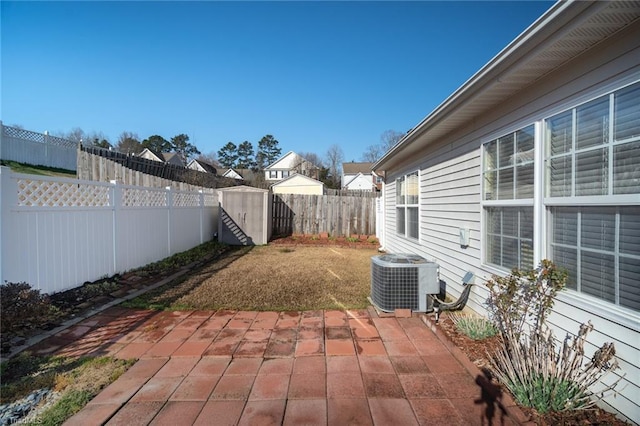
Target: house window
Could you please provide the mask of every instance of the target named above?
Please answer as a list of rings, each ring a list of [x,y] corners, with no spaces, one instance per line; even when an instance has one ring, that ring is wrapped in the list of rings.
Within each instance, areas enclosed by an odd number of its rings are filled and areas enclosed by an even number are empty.
[[[640,200],[640,89],[640,82],[629,86],[551,117],[545,121],[546,163],[546,179],[545,202],[550,215],[549,257],[569,271],[568,288],[640,312]]]
[[[277,170],[270,170],[269,173],[269,178],[272,179],[277,179]]]
[[[288,170],[283,170],[282,173],[282,177],[285,178],[290,176],[290,171]]]
[[[533,207],[489,207],[485,209],[486,221],[486,262],[507,269],[517,267],[523,269],[530,269],[533,265]]]
[[[533,267],[533,205],[534,183],[534,126],[530,125],[484,144],[483,189],[484,224],[485,240],[484,262],[509,270],[515,267],[528,269]]]
[[[419,239],[419,186],[418,171],[401,177],[396,180],[396,230],[397,234],[403,236],[415,239]]]

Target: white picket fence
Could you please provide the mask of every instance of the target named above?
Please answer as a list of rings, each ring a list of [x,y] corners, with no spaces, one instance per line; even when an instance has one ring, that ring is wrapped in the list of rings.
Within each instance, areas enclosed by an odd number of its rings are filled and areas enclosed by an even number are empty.
[[[78,147],[77,143],[61,138],[48,135],[48,133],[39,133],[18,128],[3,125],[0,120],[1,129],[0,134],[0,159],[36,165],[58,168],[75,171],[77,168],[77,151]]]
[[[190,192],[70,179],[17,174],[6,167],[0,167],[0,282],[26,282],[45,293],[60,292],[100,278],[127,271],[191,248],[212,239],[218,225],[218,193]]]

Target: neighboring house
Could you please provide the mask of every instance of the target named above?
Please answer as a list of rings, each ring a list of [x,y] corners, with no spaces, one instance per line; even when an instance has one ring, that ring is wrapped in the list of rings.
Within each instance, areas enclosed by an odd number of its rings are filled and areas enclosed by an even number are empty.
[[[273,163],[264,169],[266,182],[272,182],[282,180],[296,173],[310,177],[315,179],[319,179],[319,174],[320,168],[314,164],[292,151],[291,150]]]
[[[163,162],[184,167],[185,163],[180,154],[176,153],[158,153],[147,148],[138,154],[139,157],[145,158],[154,161]]]
[[[240,173],[240,172],[235,170],[231,168],[230,168],[224,172],[222,176],[225,177],[234,179],[239,180],[244,180],[244,178]]]
[[[543,259],[550,259],[569,271],[568,289],[559,294],[549,321],[561,341],[566,333],[576,334],[581,323],[592,322],[595,327],[585,347],[588,358],[603,342],[613,342],[621,369],[614,374],[626,376],[618,386],[619,396],[605,400],[614,409],[635,422],[640,422],[640,251],[640,5],[636,2],[560,2],[553,5],[550,9],[426,117],[372,167],[379,173],[386,172],[383,190],[383,248],[389,252],[418,254],[439,264],[439,275],[452,299],[462,292],[461,280],[467,270],[477,276],[467,307],[484,315],[487,289],[481,284],[494,274],[505,276],[514,267],[531,268]],[[460,233],[470,235],[469,241],[461,241]]]
[[[217,169],[211,164],[203,160],[199,160],[195,159],[191,160],[187,166],[187,168],[207,173],[216,174],[217,174]]]
[[[223,177],[226,177],[238,180],[242,180],[247,184],[254,186],[264,187],[259,183],[263,181],[262,172],[256,172],[252,170],[247,168],[235,169],[230,168],[224,172]]]
[[[372,169],[373,163],[369,162],[350,162],[348,163],[343,163],[342,168],[343,172],[341,178],[341,185],[342,189],[349,190],[372,191],[377,191],[381,189],[382,180]]]
[[[324,195],[324,183],[312,178],[299,174],[295,174],[278,182],[271,185],[271,189],[274,194],[295,194],[318,195]]]
[[[377,191],[376,185],[372,182],[371,175],[365,175],[361,173],[356,174],[358,175],[352,176],[348,179],[343,181],[342,189],[346,190],[357,191],[365,191],[372,192]]]

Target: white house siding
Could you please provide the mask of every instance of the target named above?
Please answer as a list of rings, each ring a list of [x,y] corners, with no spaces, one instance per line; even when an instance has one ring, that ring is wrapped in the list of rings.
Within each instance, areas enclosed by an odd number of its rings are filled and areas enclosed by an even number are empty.
[[[348,184],[346,185],[343,184],[343,188],[349,190],[354,190],[373,191],[374,187],[372,176],[371,174],[367,175],[360,173],[356,175],[345,176],[344,181]]]
[[[481,283],[495,273],[506,274],[481,263],[482,232],[481,183],[481,144],[541,120],[640,79],[640,49],[637,42],[640,38],[640,23],[636,22],[630,27],[525,89],[485,114],[477,117],[469,125],[457,129],[441,140],[431,141],[428,149],[422,153],[422,161],[404,164],[386,170],[387,175],[384,189],[385,215],[385,249],[390,252],[412,252],[436,261],[440,266],[440,279],[446,282],[447,294],[456,299],[462,290],[460,282],[466,270],[476,273],[476,284],[467,307],[481,314],[486,314],[483,304],[487,294]],[[626,375],[618,387],[620,393],[616,398],[608,397],[607,403],[625,417],[637,423],[640,419],[640,409],[637,396],[640,392],[640,314],[570,291],[559,297],[549,322],[556,332],[556,337],[561,340],[567,332],[575,335],[580,324],[590,321],[596,326],[585,348],[587,356],[591,356],[596,348],[605,342],[614,342],[621,369],[615,374]],[[420,241],[396,236],[395,178],[416,170],[420,171]],[[544,228],[534,231],[542,240],[536,259],[545,258],[548,233]],[[471,233],[469,248],[460,248],[458,234],[459,227],[469,228]]]

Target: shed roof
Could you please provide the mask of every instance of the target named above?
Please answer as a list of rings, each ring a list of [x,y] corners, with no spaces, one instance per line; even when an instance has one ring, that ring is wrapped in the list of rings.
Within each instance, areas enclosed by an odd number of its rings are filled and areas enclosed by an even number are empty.
[[[322,182],[302,174],[295,173],[291,175],[286,178],[279,181],[270,185],[271,187],[278,186],[282,186],[288,183],[293,180],[305,180],[308,184],[313,185],[319,185],[324,186],[324,183]]]

